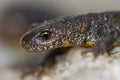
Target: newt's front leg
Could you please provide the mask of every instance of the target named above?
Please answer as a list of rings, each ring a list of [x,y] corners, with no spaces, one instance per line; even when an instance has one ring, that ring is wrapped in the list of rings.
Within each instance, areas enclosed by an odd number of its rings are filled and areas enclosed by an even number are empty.
[[[114,41],[113,43],[113,41],[105,40],[100,40],[95,43],[97,44],[93,44],[95,45],[82,52],[82,55],[84,59],[88,53],[91,52],[92,52],[94,56],[93,61],[95,61],[95,59],[96,59],[98,55],[104,55],[106,57],[110,56],[110,52],[113,48]]]

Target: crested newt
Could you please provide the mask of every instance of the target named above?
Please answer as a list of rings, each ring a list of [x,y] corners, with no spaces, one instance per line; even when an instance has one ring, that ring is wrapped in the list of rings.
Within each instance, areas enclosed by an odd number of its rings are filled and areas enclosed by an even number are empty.
[[[23,36],[21,39],[21,45],[26,51],[31,52],[38,52],[45,51],[53,49],[57,49],[67,47],[86,47],[88,48],[84,51],[82,53],[83,58],[86,57],[86,56],[88,52],[92,52],[94,56],[94,60],[96,59],[98,55],[110,56],[110,51],[116,46],[120,46],[120,12],[118,11],[113,11],[111,12],[94,13],[84,14],[86,15],[69,16],[57,18],[47,21],[41,24],[34,24],[30,27],[34,27],[31,29],[25,34]],[[53,55],[52,53],[51,55]]]

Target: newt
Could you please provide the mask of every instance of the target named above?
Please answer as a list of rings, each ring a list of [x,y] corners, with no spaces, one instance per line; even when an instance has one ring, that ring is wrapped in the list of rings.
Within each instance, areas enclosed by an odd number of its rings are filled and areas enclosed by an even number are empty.
[[[86,50],[82,52],[83,59],[86,56],[88,52],[92,52],[94,56],[94,60],[93,58],[94,61],[99,55],[110,56],[110,52],[114,47],[119,46],[120,46],[120,12],[118,11],[112,11],[110,12],[92,13],[75,16],[69,16],[57,18],[47,21],[41,24],[38,23],[31,26],[32,28],[25,34],[23,36],[20,41],[21,45],[26,51],[31,52],[38,52],[50,50],[55,49],[71,47],[83,47],[87,48]],[[52,53],[51,55],[53,55]]]
[[[31,26],[36,28],[30,30],[22,37],[21,42],[21,46],[26,50],[29,52],[37,52],[44,51],[57,48],[64,47],[88,47],[88,49],[84,51],[83,52],[84,57],[88,52],[93,52],[94,56],[96,57],[100,54],[106,55],[106,56],[110,55],[110,50],[114,48],[116,46],[120,46],[120,12],[118,11],[113,11],[109,12],[94,13],[84,14],[86,15],[71,16],[56,18],[52,20],[46,21],[42,24],[38,24]]]

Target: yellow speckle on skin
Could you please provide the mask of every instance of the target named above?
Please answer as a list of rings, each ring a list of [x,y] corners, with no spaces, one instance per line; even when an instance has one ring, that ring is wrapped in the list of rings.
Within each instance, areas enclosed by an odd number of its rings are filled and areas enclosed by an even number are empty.
[[[64,40],[62,40],[62,43],[63,47],[70,47],[71,45],[68,41]]]
[[[120,42],[113,42],[112,46],[116,47],[119,46],[120,46]]]
[[[94,42],[90,41],[89,41],[85,43],[87,44],[87,45],[91,47],[95,45]]]

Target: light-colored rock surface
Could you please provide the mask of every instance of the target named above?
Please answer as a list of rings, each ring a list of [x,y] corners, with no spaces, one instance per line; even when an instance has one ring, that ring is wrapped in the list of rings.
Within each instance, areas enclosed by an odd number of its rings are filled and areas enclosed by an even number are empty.
[[[39,80],[120,80],[120,75],[119,77],[120,71],[120,57],[119,59],[120,53],[115,54],[108,58],[102,57],[104,56],[99,56],[95,62],[92,61],[93,57],[91,53],[89,53],[87,57],[84,59],[82,58],[80,54],[83,49],[74,48],[72,49],[66,54],[59,56],[56,57],[57,64],[54,65],[52,69],[51,67],[51,75],[45,75],[41,76]],[[20,78],[21,72],[20,72],[13,70],[8,69],[4,70],[4,68],[0,74],[0,80],[21,80]],[[35,80],[37,79],[33,76],[31,75],[27,75],[29,76],[26,76],[24,80]],[[119,48],[114,49],[115,51],[115,52],[120,50],[120,46]]]
[[[92,61],[93,58],[91,54],[88,55],[86,59],[83,59],[80,55],[80,54],[82,50],[83,49],[72,49],[67,55],[61,58],[57,58],[58,64],[54,66],[53,70],[52,68],[52,72],[51,76],[42,76],[44,77],[40,80],[120,80],[120,75],[119,77],[120,71],[120,63],[118,59],[116,57],[116,59],[112,57],[108,58],[102,57],[104,56],[99,56],[95,62]],[[115,55],[119,56],[118,54]],[[114,57],[116,56],[114,55],[113,55]]]

